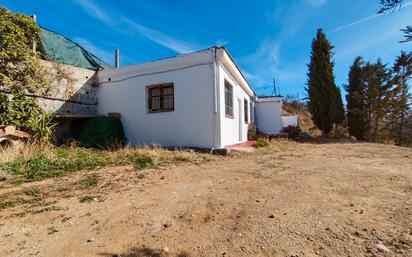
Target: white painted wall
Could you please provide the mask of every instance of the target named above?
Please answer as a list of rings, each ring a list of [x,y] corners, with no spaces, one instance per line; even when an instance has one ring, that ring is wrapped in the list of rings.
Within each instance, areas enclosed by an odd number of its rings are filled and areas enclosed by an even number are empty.
[[[277,134],[281,132],[282,126],[281,109],[282,111],[282,101],[280,97],[271,97],[269,98],[259,98],[255,103],[257,128],[260,132],[268,134]]]
[[[244,109],[243,102],[245,98],[248,102],[250,110],[250,102],[253,101],[249,95],[243,90],[239,84],[234,78],[223,66],[224,65],[219,65],[219,75],[220,81],[219,86],[220,102],[221,110],[220,114],[221,126],[221,143],[222,147],[248,141],[247,140],[248,124],[244,122]],[[224,85],[226,79],[233,87],[234,115],[233,119],[225,115],[225,92]],[[242,139],[240,140],[239,134],[239,130],[240,126],[242,131],[241,135]],[[249,114],[249,122],[251,117],[249,109]],[[241,104],[239,105],[239,99]]]
[[[225,49],[221,48],[212,48],[204,51],[187,54],[173,58],[115,69],[99,71],[98,76],[99,83],[98,106],[98,113],[103,116],[110,112],[116,112],[120,113],[128,142],[133,145],[156,144],[167,146],[187,146],[219,148],[247,141],[248,124],[244,120],[243,100],[247,98],[249,109],[249,121],[255,117],[250,114],[250,102],[253,106],[254,93],[245,79]],[[148,113],[147,86],[155,84],[174,82],[175,109],[173,112],[155,113]],[[225,117],[224,81],[226,80],[233,85],[234,103],[234,118]],[[239,131],[241,128],[241,140]]]
[[[105,116],[108,112],[119,112],[128,142],[133,145],[156,144],[168,146],[220,147],[215,143],[215,133],[214,110],[213,106],[214,100],[214,95],[213,91],[214,79],[213,73],[214,69],[212,61],[203,65],[202,62],[191,63],[184,69],[184,62],[165,60],[158,63],[159,67],[151,67],[151,69],[137,67],[115,70],[117,69],[100,72],[99,104],[98,113]],[[148,107],[146,87],[150,85],[170,82],[174,83],[174,112],[148,113]]]
[[[298,126],[298,116],[296,115],[292,115],[290,116],[282,116],[282,125],[283,129],[284,127],[293,126]]]

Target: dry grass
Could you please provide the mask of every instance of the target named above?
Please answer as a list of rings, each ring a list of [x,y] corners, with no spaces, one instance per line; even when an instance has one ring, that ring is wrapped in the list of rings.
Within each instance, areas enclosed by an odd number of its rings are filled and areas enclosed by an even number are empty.
[[[182,162],[187,162],[196,163],[209,160],[210,156],[206,154],[202,154],[189,150],[177,150],[171,151],[159,147],[151,148],[147,147],[137,148],[129,147],[107,150],[98,150],[72,146],[73,147],[58,147],[47,144],[27,144],[16,148],[7,150],[0,151],[0,169],[17,176],[23,182],[40,180],[64,175],[70,172],[74,172],[80,170],[91,170],[100,167],[107,166],[131,165],[137,170]]]

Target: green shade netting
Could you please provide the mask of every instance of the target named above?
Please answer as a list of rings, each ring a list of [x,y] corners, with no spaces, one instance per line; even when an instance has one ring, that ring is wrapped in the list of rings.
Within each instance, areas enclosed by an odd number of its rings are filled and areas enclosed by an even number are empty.
[[[106,63],[86,50],[81,46],[77,43],[59,34],[49,30],[41,28],[41,52],[44,58],[47,60],[53,61],[70,65],[82,68],[89,69],[97,70],[98,69],[111,68],[112,66]]]
[[[70,126],[69,133],[74,139],[87,146],[101,148],[107,148],[112,146],[115,144],[124,144],[126,140],[122,124],[120,119],[116,117],[96,116],[98,117],[87,118],[83,119],[73,120]]]

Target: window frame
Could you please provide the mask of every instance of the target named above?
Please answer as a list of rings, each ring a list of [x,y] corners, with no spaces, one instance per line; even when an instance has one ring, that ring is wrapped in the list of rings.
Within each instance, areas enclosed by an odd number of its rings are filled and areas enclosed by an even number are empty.
[[[250,116],[249,111],[249,103],[247,99],[245,98],[244,97],[243,109],[244,107],[243,113],[244,111],[244,120],[245,124],[249,124],[250,121],[249,114]]]
[[[234,91],[234,87],[229,81],[225,80],[224,83],[224,88],[225,112],[225,116],[228,118],[234,119],[234,97],[233,93]],[[227,92],[230,93],[230,99],[227,98],[228,96]],[[228,108],[230,108],[231,112],[228,113]],[[230,87],[230,91],[226,88],[229,87]],[[227,104],[229,103],[230,105]]]
[[[147,103],[148,113],[154,113],[173,112],[175,109],[175,104],[174,97],[175,99],[174,83],[170,82],[172,83],[164,83],[147,86]],[[155,89],[159,89],[159,94],[160,102],[159,104],[160,106],[158,110],[153,110],[152,105],[153,97],[154,97],[152,93]],[[166,96],[172,96],[172,107],[170,108],[164,108],[164,97]],[[163,93],[165,88],[171,88],[173,93],[169,94],[165,94]]]

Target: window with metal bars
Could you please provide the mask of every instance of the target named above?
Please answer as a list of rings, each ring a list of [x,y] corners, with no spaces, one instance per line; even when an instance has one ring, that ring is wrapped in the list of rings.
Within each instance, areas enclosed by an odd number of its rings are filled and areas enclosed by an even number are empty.
[[[225,80],[225,115],[232,118],[234,117],[233,104],[233,87],[229,82]]]
[[[172,83],[165,83],[167,84],[162,84],[151,86],[148,87],[148,108],[150,113],[161,112],[165,112],[174,111],[174,84]]]

